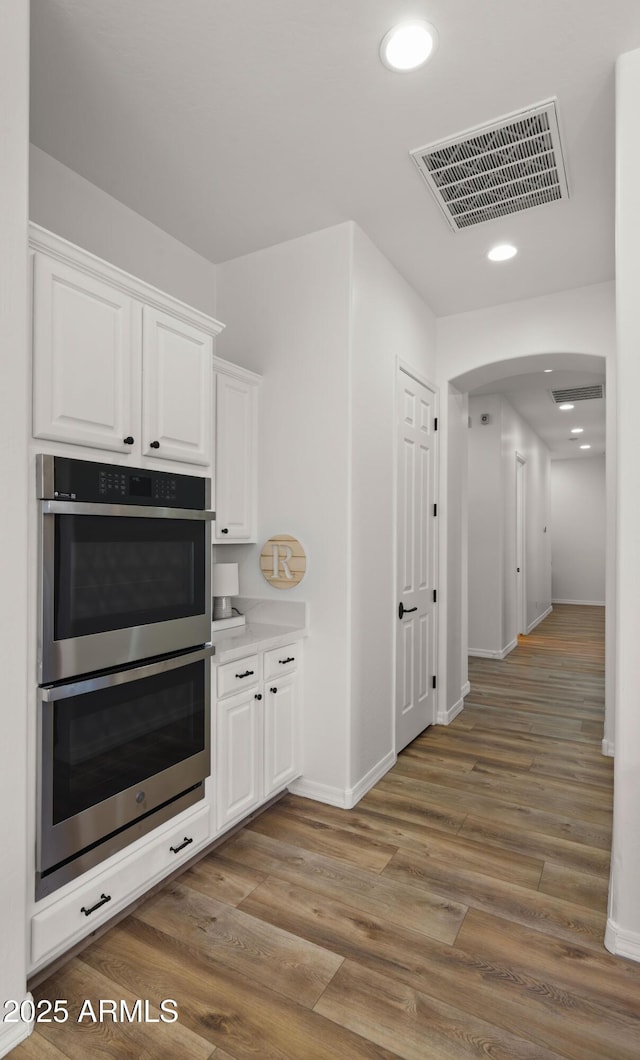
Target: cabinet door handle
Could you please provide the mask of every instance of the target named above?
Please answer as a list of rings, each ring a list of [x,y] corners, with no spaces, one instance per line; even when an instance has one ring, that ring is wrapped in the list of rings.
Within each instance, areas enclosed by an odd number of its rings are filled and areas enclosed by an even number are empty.
[[[150,448],[155,449],[159,449],[160,445],[159,441],[155,440],[150,442]]]
[[[127,445],[133,445],[135,440],[133,436],[129,435],[123,439],[123,443]]]
[[[291,662],[295,661],[295,657],[287,657],[289,658],[278,660],[280,665],[281,664],[287,664]]]
[[[270,690],[270,692],[275,694],[278,690],[277,687],[271,687]]]
[[[256,700],[261,701],[263,697],[262,694],[256,694],[254,697]]]
[[[107,903],[111,900],[111,896],[102,893],[99,901],[92,907],[88,909],[83,906],[81,909],[85,916],[88,916]]]
[[[229,532],[228,528],[222,528],[220,531],[220,533],[224,534],[228,534]]]
[[[170,846],[170,852],[177,853],[193,842],[193,837],[185,837],[183,843],[176,847]]]
[[[405,608],[402,602],[400,602],[398,610],[398,616],[401,620],[404,614],[414,612],[418,610],[417,606],[409,609]]]
[[[235,676],[237,679],[241,679],[254,675],[254,671],[248,670],[241,674],[236,673]]]

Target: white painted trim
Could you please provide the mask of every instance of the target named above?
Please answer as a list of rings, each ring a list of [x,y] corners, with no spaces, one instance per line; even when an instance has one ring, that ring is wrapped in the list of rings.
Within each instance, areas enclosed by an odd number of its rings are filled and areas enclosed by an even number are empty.
[[[168,294],[61,237],[34,223],[29,221],[29,246],[36,251],[43,251],[47,255],[83,271],[101,281],[106,281],[119,290],[158,309],[169,312],[180,319],[197,327],[214,337],[224,329],[224,324]]]
[[[551,604],[546,610],[531,623],[527,627],[527,635],[533,631],[548,615],[552,613],[553,609]]]
[[[462,687],[461,692],[461,696],[463,700],[471,691],[471,685],[468,680]]]
[[[428,379],[424,376],[412,365],[397,355],[396,358],[396,379],[398,370],[402,371],[416,382],[425,387],[433,392],[439,406],[439,396],[440,390],[439,386]]]
[[[448,725],[464,710],[464,697],[461,697],[453,706],[444,711],[439,711],[436,720],[436,724],[443,725]]]
[[[22,1042],[26,1040],[33,1032],[35,1020],[27,1022],[20,1021],[15,1024],[8,1024],[4,1023],[0,1025],[0,1057],[5,1057]],[[33,1003],[33,995],[28,991],[23,1000]]]
[[[640,934],[623,930],[610,917],[607,921],[604,942],[605,947],[612,953],[617,956],[625,957],[635,961],[640,962]]]
[[[613,741],[603,738],[602,743],[602,754],[606,756],[615,757],[615,752],[614,745]]]
[[[292,794],[307,798],[330,805],[345,809],[353,808],[357,803],[388,771],[395,764],[397,757],[393,750],[385,755],[353,788],[341,789],[301,778],[289,785],[288,789]]]
[[[605,607],[605,601],[582,600],[570,599],[553,599],[552,604],[564,604],[586,606],[596,606]]]
[[[293,794],[323,803],[341,808],[347,808],[346,797],[346,792],[342,789],[300,778],[288,786],[288,790]]]
[[[507,646],[500,650],[495,651],[491,650],[475,649],[468,648],[468,655],[472,656],[502,660],[513,650],[517,647],[518,643],[517,638],[514,638]]]
[[[353,787],[349,789],[345,792],[345,808],[353,808],[360,800],[389,770],[396,762],[397,756],[394,750],[391,750]]]

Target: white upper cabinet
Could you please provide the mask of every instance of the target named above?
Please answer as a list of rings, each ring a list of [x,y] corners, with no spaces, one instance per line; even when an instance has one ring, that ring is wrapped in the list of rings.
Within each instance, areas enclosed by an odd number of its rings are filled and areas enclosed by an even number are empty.
[[[123,452],[130,448],[125,441],[135,427],[134,409],[139,401],[137,383],[139,372],[139,307],[127,294],[62,262],[36,254],[34,264],[33,345],[34,353],[34,436]]]
[[[142,451],[144,455],[205,465],[211,464],[211,385],[213,341],[211,336],[157,309],[145,306],[143,313]]]
[[[256,511],[257,505],[257,389],[260,377],[227,364],[224,370],[216,370],[215,486],[216,504],[215,540],[219,542],[238,541],[251,542],[257,539]],[[221,368],[223,362],[214,361],[214,367]]]
[[[31,226],[31,245],[34,252],[33,337],[33,437],[124,453],[136,461],[166,460],[212,467],[212,401],[213,339],[224,325],[36,226]]]

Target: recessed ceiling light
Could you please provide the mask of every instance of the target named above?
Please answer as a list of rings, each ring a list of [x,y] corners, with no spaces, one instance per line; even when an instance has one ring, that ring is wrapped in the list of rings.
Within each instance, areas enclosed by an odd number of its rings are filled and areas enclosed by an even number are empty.
[[[551,373],[554,370],[550,369],[545,369],[543,370],[545,374]]]
[[[487,256],[492,262],[499,262],[508,260],[514,257],[517,253],[517,248],[510,244],[498,244],[488,251]]]
[[[576,427],[571,429],[571,433],[574,434],[579,434],[584,432],[584,429],[580,427]]]
[[[580,444],[580,449],[587,450],[591,448],[591,445],[589,444],[582,444],[581,446]]]
[[[568,403],[563,403],[558,406],[559,410],[565,411],[567,410],[571,410],[575,407],[574,404]]]
[[[424,21],[414,21],[397,25],[390,30],[383,39],[380,46],[380,56],[384,65],[395,72],[405,72],[416,69],[424,64],[436,48],[437,40],[437,33],[433,26]]]

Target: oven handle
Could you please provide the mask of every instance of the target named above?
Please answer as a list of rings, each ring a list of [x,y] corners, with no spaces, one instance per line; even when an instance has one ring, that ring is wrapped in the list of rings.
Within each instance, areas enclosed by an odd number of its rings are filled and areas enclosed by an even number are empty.
[[[155,518],[188,520],[215,521],[215,512],[190,509],[183,509],[149,506],[123,505],[53,500],[42,500],[41,509],[43,515],[58,514],[68,514],[76,516],[103,516]]]
[[[56,686],[41,686],[40,694],[43,702],[53,702],[115,686],[128,683],[175,669],[212,657],[215,653],[215,646],[207,645],[199,650],[137,666],[129,669],[93,676]]]

